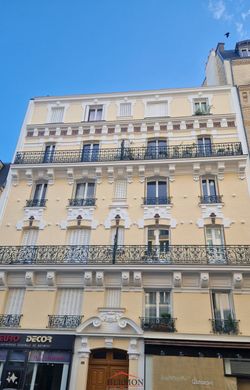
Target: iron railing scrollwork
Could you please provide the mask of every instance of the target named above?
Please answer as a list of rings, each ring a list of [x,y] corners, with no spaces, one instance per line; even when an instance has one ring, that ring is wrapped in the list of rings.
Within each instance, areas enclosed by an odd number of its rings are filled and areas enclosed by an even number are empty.
[[[83,316],[81,315],[49,315],[48,328],[76,328],[81,324]]]
[[[0,327],[8,328],[12,328],[19,327],[22,315],[14,314],[3,314],[5,315],[0,315]]]
[[[95,198],[88,198],[82,199],[72,198],[74,199],[69,199],[69,206],[73,207],[90,206],[95,206],[96,200]]]
[[[31,200],[26,200],[26,207],[45,207],[46,205],[47,199],[29,199]]]
[[[144,197],[143,200],[143,204],[146,205],[161,205],[170,204],[171,202],[171,197],[167,196],[163,197]]]
[[[211,157],[226,156],[237,156],[243,154],[242,147],[240,142],[233,143],[217,143],[209,145],[209,147],[203,146],[196,144],[161,146],[130,147],[101,149],[97,151],[87,153],[80,150],[55,150],[49,159],[44,157],[46,152],[38,151],[17,152],[15,159],[14,164],[25,164],[68,163],[91,162],[125,161],[142,160],[182,159],[187,158]]]
[[[200,203],[203,204],[220,203],[222,203],[222,196],[220,195],[204,195],[200,196]]]
[[[206,245],[170,245],[165,248],[158,246],[136,245],[117,245],[114,257],[114,246],[110,245],[43,245],[39,246],[0,246],[0,265],[20,265],[24,264],[45,265],[78,265],[82,264],[89,265],[110,265],[114,264],[121,265],[211,265],[224,265],[239,266],[250,265],[250,245],[216,245],[212,246]]]
[[[230,318],[226,319],[213,319],[211,320],[213,333],[226,334],[238,334],[239,332],[239,320],[231,319],[233,318]]]
[[[176,331],[175,324],[175,320],[177,319],[170,317],[172,316],[167,316],[165,317],[141,317],[141,326],[143,330],[161,331],[166,332],[174,332]]]

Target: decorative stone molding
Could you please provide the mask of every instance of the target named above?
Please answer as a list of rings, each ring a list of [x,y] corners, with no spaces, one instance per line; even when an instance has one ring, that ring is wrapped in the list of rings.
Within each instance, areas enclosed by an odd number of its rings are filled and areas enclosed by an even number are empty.
[[[5,286],[7,285],[7,281],[6,274],[5,272],[0,272],[0,286]]]
[[[104,273],[102,272],[96,272],[96,285],[99,286],[103,286],[104,282]]]
[[[181,287],[182,281],[182,276],[181,272],[174,272],[173,275],[173,283],[174,287]]]
[[[145,180],[145,166],[140,165],[138,169],[139,179],[139,180],[142,184]]]
[[[133,282],[135,287],[141,287],[142,283],[142,276],[141,272],[134,272],[133,275]]]
[[[17,230],[22,230],[29,222],[30,217],[33,217],[34,219],[34,225],[35,225],[41,230],[43,230],[46,226],[47,225],[45,221],[42,219],[43,217],[44,208],[40,207],[25,207],[24,212],[24,218],[21,220],[17,222],[16,227]]]
[[[228,127],[227,120],[226,118],[222,118],[221,121],[221,127]]]
[[[238,165],[238,175],[241,180],[245,179],[246,175],[245,176],[246,163],[244,162],[239,162]]]
[[[223,180],[224,179],[225,163],[223,162],[218,162],[217,169],[217,176],[219,180]]]
[[[127,166],[126,171],[127,175],[127,179],[128,183],[132,183],[133,181],[133,167],[131,166]]]
[[[81,340],[81,346],[79,350],[77,352],[80,358],[89,358],[90,352],[91,352],[88,346],[88,338],[86,337],[82,337]]]
[[[28,185],[31,186],[33,182],[33,174],[31,169],[27,169],[25,172],[25,175],[27,182]]]
[[[68,184],[71,185],[74,183],[74,170],[72,168],[68,168],[70,169],[67,169],[67,176]]]
[[[19,182],[19,174],[17,170],[15,169],[11,169],[10,172],[11,172],[11,176],[12,184],[13,186],[17,186]]]
[[[134,339],[134,338],[130,340],[128,351],[129,359],[132,360],[138,360],[138,359],[140,355],[140,353],[138,349],[138,343],[137,339]]]
[[[125,287],[123,286],[128,286],[129,284],[130,276],[129,272],[122,272],[122,286]]]
[[[108,349],[112,349],[113,347],[113,338],[106,338],[104,339],[105,345],[105,347]]]
[[[94,213],[95,207],[92,206],[88,207],[84,207],[81,206],[77,207],[69,207],[68,209],[67,216],[67,220],[64,220],[59,223],[60,228],[63,230],[67,229],[67,227],[71,226],[72,222],[77,222],[77,218],[80,214],[82,222],[87,221],[91,227],[91,228],[95,229],[98,225],[98,221],[93,219],[93,215]]]
[[[194,163],[193,166],[193,178],[196,182],[197,181],[199,180],[200,170],[200,164],[198,163]]]
[[[112,167],[108,167],[107,169],[108,181],[111,185],[114,181],[114,168]]]
[[[25,280],[26,286],[33,286],[34,284],[34,272],[26,272],[25,275]]]
[[[243,277],[242,273],[234,273],[233,276],[233,284],[234,288],[238,289],[241,288],[242,288],[243,284]]]
[[[174,179],[175,171],[175,164],[169,164],[169,179],[172,183],[173,182],[175,178]]]
[[[55,272],[49,271],[51,272],[47,272],[46,277],[46,279],[48,286],[55,286],[56,284],[56,277]]]
[[[115,220],[115,216],[118,214],[124,222],[124,227],[126,228],[130,228],[131,224],[131,220],[126,209],[122,208],[122,206],[118,207],[112,207],[107,217],[104,222],[104,227],[107,229],[111,228],[112,224],[113,226],[113,221]]]
[[[51,167],[50,169],[47,169],[47,175],[48,183],[49,185],[53,185],[54,183],[54,171]]]
[[[201,288],[208,288],[209,284],[209,273],[203,272],[205,273],[200,273],[200,284]]]
[[[96,180],[97,184],[101,184],[102,180],[102,169],[101,167],[97,167],[95,172],[96,176]]]
[[[150,220],[154,220],[154,216],[159,213],[160,219],[160,220],[164,219],[168,220],[168,224],[169,224],[171,228],[176,228],[177,224],[177,223],[176,219],[171,218],[171,213],[170,213],[172,205],[160,206],[151,206],[147,205],[145,206],[144,207],[144,220],[139,220],[137,223],[139,227],[139,228],[143,228],[145,224],[145,221]]]
[[[84,275],[84,280],[85,286],[89,286],[92,285],[92,272],[85,272]]]
[[[233,222],[233,220],[226,218],[222,212],[222,208],[223,206],[222,204],[214,205],[205,205],[201,204],[200,206],[201,208],[201,212],[202,216],[196,222],[196,223],[199,228],[203,228],[206,223],[207,220],[210,220],[210,216],[211,214],[215,214],[217,220],[226,228],[230,227]]]

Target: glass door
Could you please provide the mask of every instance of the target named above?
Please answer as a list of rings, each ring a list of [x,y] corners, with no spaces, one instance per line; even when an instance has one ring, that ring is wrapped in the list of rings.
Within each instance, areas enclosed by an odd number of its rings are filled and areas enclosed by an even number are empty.
[[[206,227],[206,243],[208,247],[207,252],[210,264],[211,263],[219,263],[223,262],[223,264],[226,260],[226,256],[224,244],[224,237],[222,227],[218,226],[216,227]]]
[[[4,367],[1,378],[1,383],[0,390],[13,390],[17,389],[18,390],[23,389],[24,379],[25,370],[27,357],[27,353],[23,351],[9,351],[8,353],[7,360]]]
[[[44,154],[43,162],[46,163],[52,162],[53,160],[54,155],[55,151],[55,144],[49,144],[51,145],[46,145],[45,151]]]
[[[199,138],[198,139],[198,152],[199,156],[210,156],[212,153],[212,148],[211,139],[208,137],[201,137]]]
[[[99,144],[87,144],[83,146],[82,155],[82,161],[98,161],[99,148]]]

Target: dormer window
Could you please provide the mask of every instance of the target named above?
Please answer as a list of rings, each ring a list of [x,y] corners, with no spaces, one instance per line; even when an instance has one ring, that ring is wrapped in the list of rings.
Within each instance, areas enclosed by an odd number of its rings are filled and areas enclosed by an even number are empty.
[[[62,123],[64,115],[65,107],[57,106],[58,107],[53,107],[51,108],[50,119],[50,123]]]
[[[96,121],[100,121],[102,120],[103,112],[103,106],[99,105],[95,106],[89,106],[88,119],[89,122]]]
[[[250,57],[250,48],[242,48],[240,51],[240,53],[241,57]]]

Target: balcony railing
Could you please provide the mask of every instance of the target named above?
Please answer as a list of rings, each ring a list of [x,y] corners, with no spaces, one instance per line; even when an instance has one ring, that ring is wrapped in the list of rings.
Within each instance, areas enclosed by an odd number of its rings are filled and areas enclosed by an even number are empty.
[[[73,198],[75,199],[69,199],[69,206],[73,207],[78,206],[78,207],[85,206],[94,206],[96,202],[96,199],[94,198],[79,199]]]
[[[231,318],[227,319],[213,319],[211,320],[212,324],[212,329],[214,333],[225,334],[238,334],[239,332],[239,321]]]
[[[51,265],[107,265],[158,265],[218,265],[241,266],[250,266],[250,245],[202,246],[204,245],[170,245],[165,250],[157,246],[133,245],[124,246],[122,245],[113,246],[107,245],[55,245],[47,246],[0,246],[0,264],[3,265]]]
[[[79,315],[49,315],[48,328],[76,328],[81,324],[83,316]]]
[[[143,330],[148,331],[146,330],[155,331],[170,332],[174,332],[176,331],[175,324],[175,318],[172,318],[167,316],[165,317],[141,317],[141,326]]]
[[[50,159],[44,158],[45,152],[39,151],[17,152],[14,163],[17,164],[35,164],[58,163],[100,162],[117,161],[148,160],[157,160],[207,157],[230,156],[235,156],[243,154],[241,143],[219,143],[217,144],[212,144],[206,147],[197,144],[169,146],[149,147],[131,147],[103,149],[93,152],[84,152],[81,150],[60,150],[54,151]]]
[[[147,197],[143,198],[143,204],[146,205],[163,205],[170,204],[171,202],[171,197],[167,196],[165,197]]]
[[[200,203],[203,204],[221,203],[222,203],[222,196],[220,195],[203,195],[201,196],[200,197]]]
[[[29,199],[31,200],[26,200],[26,207],[45,207],[46,205],[47,199]]]
[[[19,327],[22,315],[12,314],[3,314],[5,315],[0,315],[0,327],[8,328],[12,328]]]

